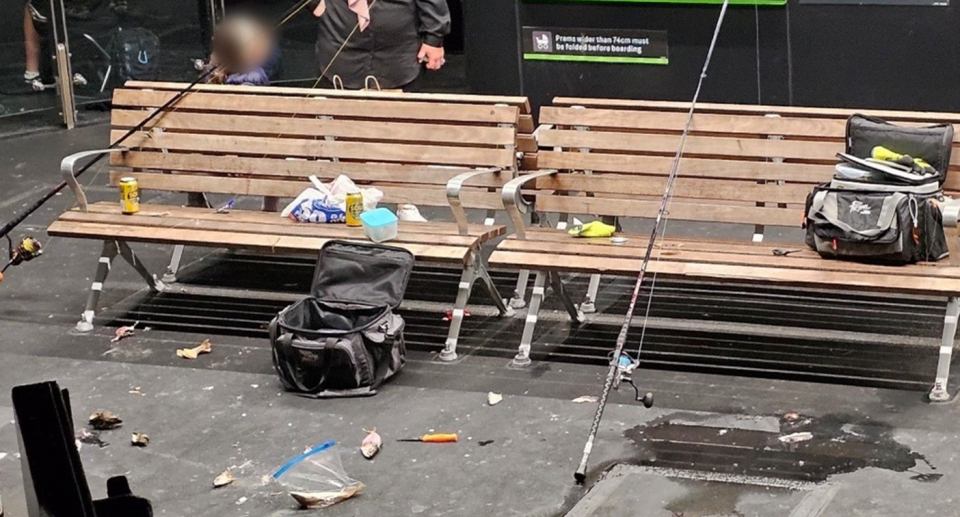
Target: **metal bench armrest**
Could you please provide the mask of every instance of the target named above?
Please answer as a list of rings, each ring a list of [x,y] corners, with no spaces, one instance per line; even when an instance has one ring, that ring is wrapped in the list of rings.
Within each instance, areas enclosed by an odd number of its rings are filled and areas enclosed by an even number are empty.
[[[542,177],[557,174],[558,170],[543,170],[516,178],[505,184],[502,190],[502,197],[504,206],[514,225],[517,237],[521,239],[525,239],[525,222],[523,219],[523,214],[528,213],[533,205],[522,198],[522,187],[527,183]]]
[[[76,197],[78,202],[78,206],[81,211],[87,212],[87,200],[82,188],[76,178],[76,174],[79,168],[79,162],[88,158],[97,157],[107,154],[118,152],[126,152],[129,148],[120,147],[114,148],[86,151],[73,154],[64,158],[61,163],[61,172],[64,180],[71,189]]]
[[[480,169],[463,173],[453,178],[447,183],[446,192],[447,198],[455,219],[458,225],[460,235],[468,235],[468,220],[467,215],[460,198],[462,190],[466,183],[477,177],[490,174],[497,175],[508,172],[498,168],[490,168],[486,169]]]
[[[960,267],[960,199],[949,201],[943,204],[942,208],[943,222],[943,228],[947,241],[950,257],[951,266]]]

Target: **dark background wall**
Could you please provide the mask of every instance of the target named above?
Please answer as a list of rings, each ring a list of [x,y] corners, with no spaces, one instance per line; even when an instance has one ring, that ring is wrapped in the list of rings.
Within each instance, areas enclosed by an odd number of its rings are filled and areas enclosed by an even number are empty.
[[[960,11],[957,6],[933,7],[834,5],[811,5],[792,0],[785,6],[730,6],[702,95],[702,101],[960,111]],[[690,100],[719,14],[719,5],[690,6],[666,4],[485,0],[464,3],[468,80],[474,91],[484,93],[525,93],[539,106],[557,95],[674,100]],[[668,66],[522,61],[518,47],[518,37],[522,26],[667,30],[670,62]]]

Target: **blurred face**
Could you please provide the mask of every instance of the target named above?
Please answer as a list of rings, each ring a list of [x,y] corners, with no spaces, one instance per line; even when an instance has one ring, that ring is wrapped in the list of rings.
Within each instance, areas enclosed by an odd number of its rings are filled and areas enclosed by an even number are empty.
[[[228,74],[247,72],[262,65],[269,57],[273,47],[272,32],[264,23],[257,19],[247,15],[238,15],[227,18],[218,25],[213,40],[211,60],[222,66]]]

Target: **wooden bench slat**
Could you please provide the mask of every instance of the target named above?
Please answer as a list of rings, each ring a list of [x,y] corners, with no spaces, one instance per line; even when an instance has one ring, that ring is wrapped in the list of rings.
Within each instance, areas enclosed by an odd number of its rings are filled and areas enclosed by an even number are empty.
[[[960,280],[930,276],[926,277],[883,275],[856,272],[814,271],[775,267],[743,266],[723,264],[691,263],[664,261],[650,261],[648,272],[664,276],[716,280],[729,280],[749,283],[768,284],[772,283],[795,286],[835,288],[839,286],[886,292],[893,290],[911,293],[937,295],[952,295],[960,291]],[[566,255],[504,251],[497,250],[491,255],[490,264],[495,267],[528,268],[533,267],[558,271],[612,274],[633,276],[637,274],[638,266],[637,259],[580,257]]]
[[[785,181],[815,184],[830,180],[834,171],[833,166],[818,164],[780,163],[757,161],[694,158],[685,156],[680,163],[680,177],[699,177],[704,178]],[[625,174],[640,174],[666,176],[669,172],[673,161],[672,157],[665,157],[633,155],[619,155],[596,153],[563,152],[542,150],[538,153],[537,162],[540,169],[552,169],[582,171],[609,172]]]
[[[751,115],[777,114],[784,116],[831,118],[845,120],[851,115],[856,113],[883,118],[889,121],[911,121],[932,124],[945,123],[960,124],[960,113],[903,111],[848,108],[822,108],[787,106],[729,104],[717,103],[697,103],[697,113],[717,113]],[[644,110],[652,109],[687,112],[690,106],[688,102],[632,100],[624,99],[595,99],[564,97],[556,97],[552,103],[556,106],[576,106]]]
[[[133,242],[141,242],[167,244],[182,244],[204,247],[226,247],[232,249],[248,249],[267,253],[315,252],[331,239],[323,237],[305,237],[281,235],[265,235],[180,228],[175,229],[72,222],[58,220],[47,229],[50,236],[63,237],[103,239],[117,239]],[[399,243],[398,246],[409,250],[416,256],[434,261],[463,262],[467,252],[467,248],[425,244]],[[362,236],[352,240],[360,242],[370,242]]]
[[[813,250],[803,247],[796,242],[782,243],[755,243],[747,241],[735,241],[720,239],[697,238],[689,237],[673,237],[668,235],[658,240],[655,249],[675,249],[722,253],[730,252],[739,254],[772,256],[772,249],[788,249],[794,251],[791,256],[797,255],[804,258],[820,257]],[[645,250],[649,235],[623,235],[629,239],[624,243],[614,243],[609,239],[585,239],[584,243],[593,246],[611,246],[635,250],[633,256],[641,256]],[[526,241],[533,242],[560,243],[570,243],[572,237],[565,233],[551,228],[531,228],[526,231]]]
[[[673,201],[670,205],[668,218],[672,220],[707,221],[726,223],[753,224],[794,227],[799,226],[802,214],[801,210],[770,207],[742,206]],[[556,213],[603,215],[626,217],[656,217],[660,206],[660,200],[638,200],[547,195],[536,197],[536,207],[539,212]]]
[[[143,204],[138,215],[128,216],[121,213],[119,204],[110,202],[102,202],[89,205],[87,213],[80,212],[75,209],[64,214],[64,218],[71,220],[81,220],[88,214],[107,215],[113,216],[118,222],[125,223],[137,218],[164,217],[174,217],[204,221],[220,221],[227,219],[237,222],[261,225],[276,225],[283,228],[291,226],[318,226],[324,229],[342,227],[342,225],[303,225],[282,217],[277,213],[248,210],[234,210],[226,217],[211,209],[168,205]],[[417,234],[450,235],[457,235],[458,229],[454,223],[447,221],[437,221],[435,222],[402,222],[401,227]],[[503,226],[489,226],[471,223],[468,227],[468,235],[483,241],[502,235],[507,231]]]
[[[676,199],[705,199],[778,203],[796,203],[800,200],[804,200],[810,191],[810,186],[806,184],[778,184],[774,183],[758,184],[754,181],[716,180],[680,177],[675,182],[672,196]],[[592,193],[649,196],[663,192],[666,182],[666,178],[643,176],[566,174],[565,174],[537,178],[535,188],[539,190],[558,191],[587,191]]]
[[[204,176],[181,174],[167,174],[113,171],[111,175],[111,183],[115,184],[123,177],[132,177],[138,179],[140,190],[154,190],[184,192],[198,192],[228,194],[242,196],[271,196],[292,198],[313,185],[308,181],[287,181],[236,177]],[[376,188],[380,189],[384,195],[383,204],[412,204],[445,207],[450,205],[444,189],[435,187],[426,188],[414,185],[408,186],[377,184]],[[465,189],[460,195],[465,208],[503,209],[502,199],[497,192],[489,192],[485,189]]]
[[[272,114],[330,116],[352,119],[401,120],[422,120],[456,122],[476,124],[516,124],[519,116],[518,108],[511,106],[499,106],[408,101],[380,100],[360,101],[348,99],[313,97],[291,97],[275,95],[254,96],[242,93],[216,93],[194,92],[179,99],[173,108],[177,111],[188,110],[215,112],[245,113],[258,112]],[[176,96],[176,92],[120,89],[114,91],[114,107],[158,108]]]
[[[834,167],[826,164],[807,164],[696,158],[685,156],[681,161],[679,177],[769,181],[782,181],[812,185],[829,182],[834,173]],[[669,172],[673,158],[635,155],[615,155],[611,154],[547,151],[541,150],[537,157],[537,164],[532,168],[659,176],[666,176]],[[954,197],[960,196],[960,171],[952,171],[944,184],[945,194]]]
[[[194,154],[130,151],[132,152],[111,154],[111,166],[200,173],[241,174],[262,177],[271,177],[307,180],[312,174],[325,181],[330,181],[341,175],[346,175],[358,183],[375,182],[387,182],[432,185],[445,185],[456,176],[476,169],[461,167],[418,166],[398,164],[340,162],[293,159],[227,156],[217,156]],[[470,181],[469,185],[479,187],[499,187],[514,177],[511,172],[504,171],[499,174],[489,174],[481,175]]]
[[[518,135],[516,138],[516,150],[524,153],[537,152],[539,149],[539,145],[536,139],[531,135]]]
[[[926,263],[908,266],[884,266],[823,259],[810,249],[808,253],[793,253],[784,257],[774,256],[766,246],[767,254],[741,253],[739,249],[703,251],[681,247],[668,247],[655,250],[651,260],[662,261],[741,265],[746,266],[778,267],[802,270],[831,271],[842,271],[873,274],[878,276],[897,275],[950,278],[960,280],[960,268],[944,267]],[[589,243],[590,239],[578,239],[572,237],[566,242],[539,242],[509,238],[497,248],[504,251],[532,252],[583,257],[634,258],[638,270],[643,254],[637,254],[637,248],[596,245]],[[645,241],[647,236],[623,234],[622,236],[637,241]]]
[[[815,137],[842,141],[845,134],[846,120],[773,117],[750,117],[722,114],[696,113],[690,130],[695,134],[699,132],[752,135],[772,135]],[[541,123],[570,127],[576,126],[617,129],[641,130],[646,132],[661,131],[682,131],[686,123],[687,113],[664,111],[638,111],[607,109],[587,109],[548,107],[542,107],[540,117]]]
[[[366,121],[229,114],[180,112],[174,111],[161,116],[151,127],[206,134],[215,133],[263,134],[270,138],[282,136],[324,136],[385,142],[442,143],[474,144],[493,147],[515,145],[517,140],[514,127],[495,127],[448,125],[381,121]],[[145,118],[146,114],[143,110],[116,109],[112,113],[112,123],[115,127],[130,128],[135,126]]]
[[[533,119],[532,115],[527,114],[523,114],[519,116],[517,126],[518,132],[522,134],[532,134],[535,130],[535,123]]]
[[[695,136],[689,136],[686,141],[684,148],[685,155],[697,155],[760,158],[778,158],[807,161],[808,162],[819,161],[833,164],[837,162],[836,154],[844,150],[843,143],[833,143],[793,140],[775,140],[755,138],[738,138]],[[679,144],[680,139],[679,135],[662,135],[597,131],[553,130],[540,131],[540,145],[548,147],[561,147],[575,149],[584,148],[609,152],[626,152],[674,154]]]
[[[167,216],[153,210],[154,216],[149,213],[126,216],[119,214],[87,213],[73,211],[65,213],[59,220],[69,222],[131,226],[146,228],[164,228],[173,230],[184,228],[222,232],[307,237],[321,237],[331,239],[352,239],[365,238],[361,229],[351,228],[341,224],[299,224],[276,214],[275,220],[268,223],[257,223],[249,221],[241,221],[229,214],[215,214],[220,216],[219,220],[194,218],[179,215],[177,211],[171,211]],[[407,243],[432,244],[470,248],[477,244],[476,237],[451,234],[419,233],[416,225],[406,224],[399,232],[395,243]]]
[[[226,154],[315,158],[337,158],[351,160],[377,161],[442,165],[470,165],[480,167],[492,167],[511,168],[515,162],[515,155],[507,150],[432,145],[394,144],[316,140],[297,138],[271,138],[228,135],[182,134],[167,132],[151,132],[133,135],[123,145],[133,148]],[[124,134],[124,130],[112,130],[111,141],[118,141]]]
[[[518,107],[522,113],[529,114],[531,110],[528,98],[521,96],[506,96],[462,94],[393,92],[318,89],[275,86],[242,86],[244,92],[255,94],[301,96],[313,96],[320,95],[348,99],[379,99],[403,101],[423,101],[470,104],[504,104]],[[124,89],[130,89],[180,91],[189,85],[185,83],[145,81],[129,81],[124,84]],[[236,92],[238,87],[229,85],[205,84],[194,85],[194,90],[202,92]]]

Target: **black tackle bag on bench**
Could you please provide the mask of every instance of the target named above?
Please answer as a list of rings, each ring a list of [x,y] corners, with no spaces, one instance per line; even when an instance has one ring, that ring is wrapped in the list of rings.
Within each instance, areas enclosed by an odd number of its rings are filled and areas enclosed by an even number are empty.
[[[404,319],[393,312],[402,302],[413,267],[414,256],[404,249],[380,245],[331,241],[320,250],[311,296],[286,308],[271,322],[269,330],[275,368],[285,389],[318,398],[333,398],[373,396],[383,382],[400,371],[405,362]]]
[[[841,161],[831,182],[816,187],[807,199],[804,222],[807,244],[825,258],[844,259],[895,265],[939,260],[947,256],[946,238],[943,231],[940,204],[944,200],[941,188],[949,166],[953,139],[953,128],[949,124],[919,128],[895,126],[879,119],[854,114],[847,122],[847,153],[837,154]],[[924,159],[935,170],[869,159],[875,146],[881,146],[898,153]]]

